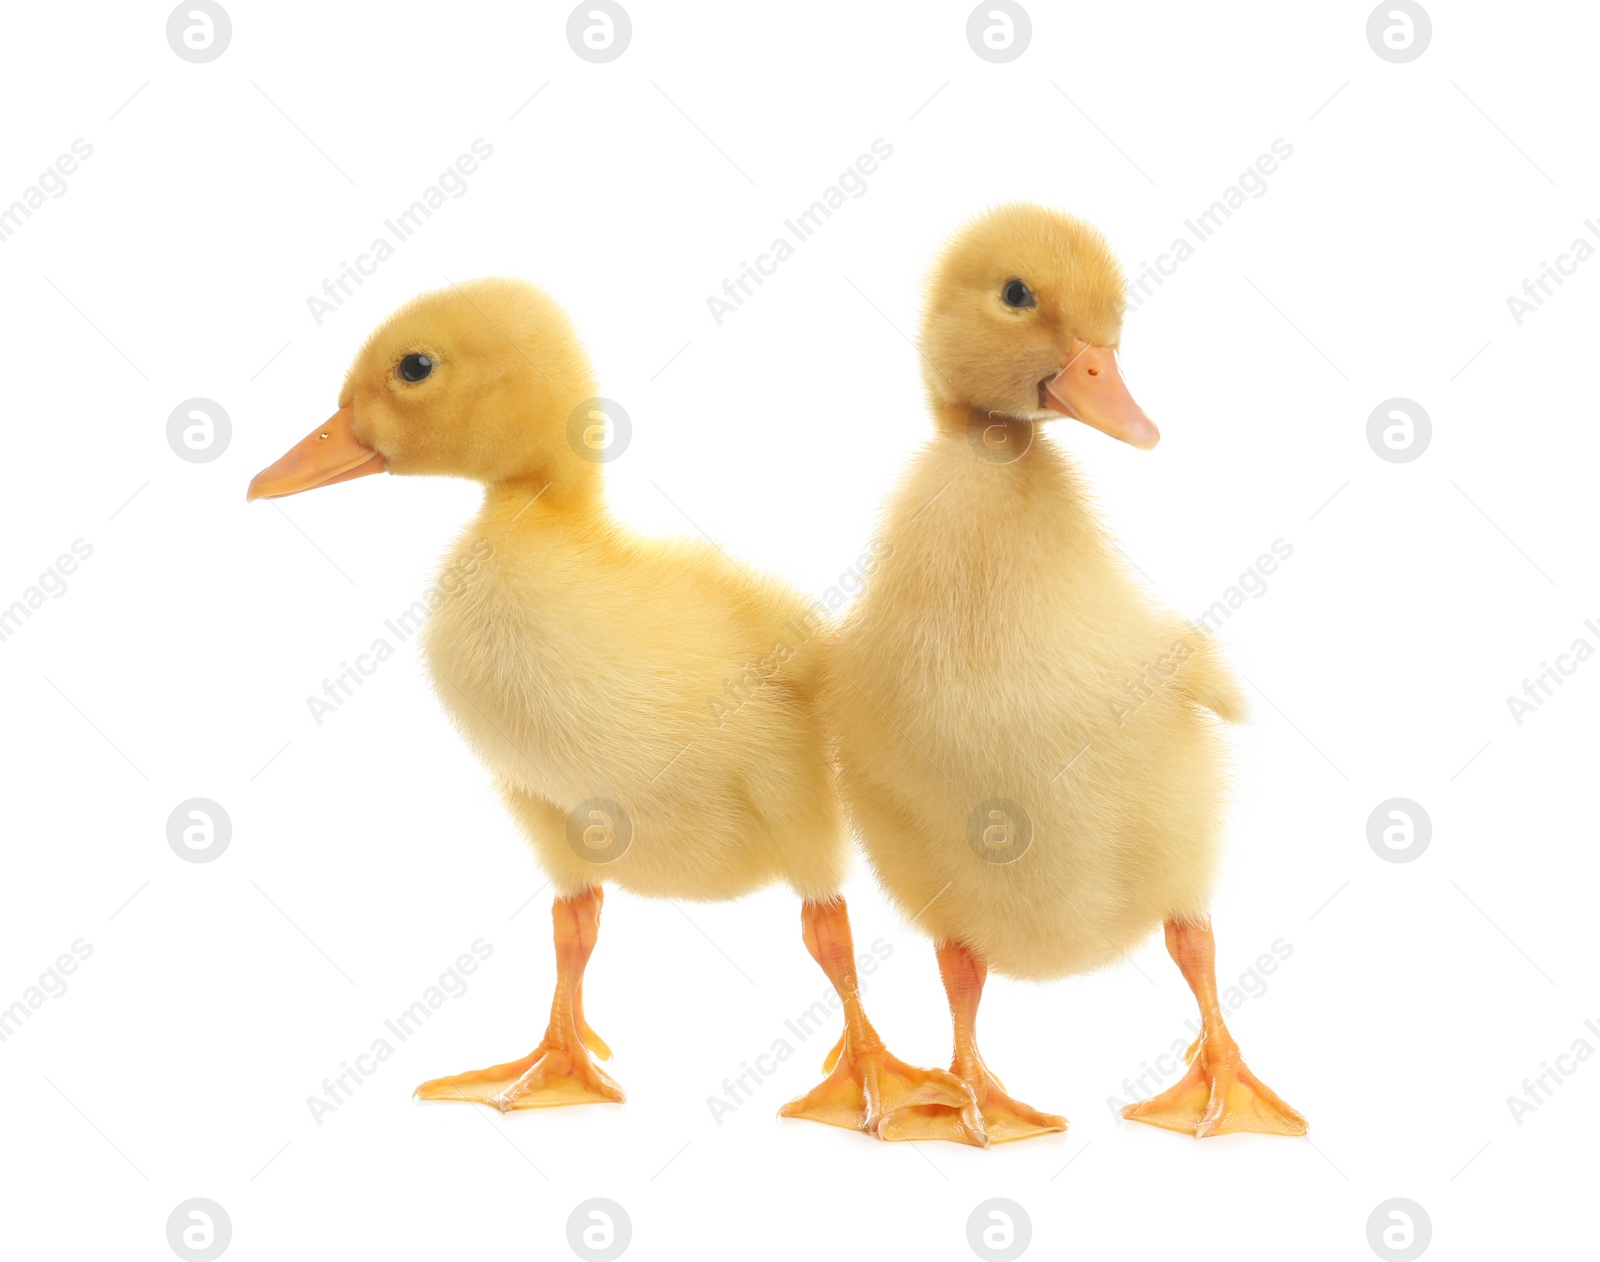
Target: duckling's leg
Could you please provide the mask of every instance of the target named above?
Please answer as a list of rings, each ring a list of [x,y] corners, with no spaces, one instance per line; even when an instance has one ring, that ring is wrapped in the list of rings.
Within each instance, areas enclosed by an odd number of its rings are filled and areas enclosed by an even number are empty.
[[[1214,939],[1209,921],[1168,920],[1165,925],[1166,946],[1198,1001],[1202,1016],[1202,1034],[1188,1050],[1188,1071],[1176,1085],[1151,1099],[1124,1107],[1123,1117],[1203,1137],[1240,1131],[1303,1136],[1308,1128],[1304,1118],[1257,1078],[1243,1062],[1237,1045],[1222,1020],[1214,973]]]
[[[580,965],[573,996],[574,1019],[581,1041],[593,1055],[604,1061],[609,1061],[613,1054],[609,1046],[589,1025],[585,1017],[582,1000],[583,973],[597,933],[599,916],[603,906],[604,891],[602,886],[594,886],[592,890],[594,901],[594,932],[590,935],[589,950],[584,955]]]
[[[982,961],[960,943],[940,942],[936,947],[940,971],[947,994],[954,1026],[955,1050],[951,1069],[974,1093],[989,1141],[995,1143],[1066,1130],[1068,1123],[1064,1117],[1043,1113],[1007,1095],[1001,1082],[988,1069],[978,1051],[975,1033],[976,1015],[988,969]],[[879,1130],[885,1139],[947,1138],[948,1120],[928,1110],[908,1109],[895,1114]]]
[[[946,1119],[945,1131],[938,1136],[981,1146],[986,1142],[971,1091],[959,1079],[941,1070],[926,1070],[910,1066],[891,1055],[868,1020],[861,1002],[846,904],[842,898],[802,904],[803,935],[807,947],[842,998],[845,1032],[823,1066],[828,1076],[817,1088],[781,1107],[781,1116],[806,1118],[838,1126],[883,1134],[882,1124],[898,1110],[920,1105]]]
[[[623,1090],[592,1061],[590,1053],[608,1060],[611,1052],[584,1021],[581,998],[583,972],[595,943],[603,894],[597,886],[581,894],[555,900],[552,911],[557,965],[557,980],[549,1024],[543,1040],[533,1052],[519,1060],[423,1083],[414,1093],[423,1098],[482,1102],[506,1111],[591,1102],[624,1100]]]

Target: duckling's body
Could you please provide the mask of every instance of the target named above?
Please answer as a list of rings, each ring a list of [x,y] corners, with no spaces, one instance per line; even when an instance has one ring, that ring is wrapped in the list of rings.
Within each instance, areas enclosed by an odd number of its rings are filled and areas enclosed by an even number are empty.
[[[987,970],[1043,980],[1108,964],[1164,923],[1169,948],[1201,1004],[1204,1028],[1182,1082],[1126,1116],[1203,1136],[1237,1129],[1303,1134],[1305,1122],[1244,1067],[1217,1004],[1208,905],[1221,821],[1224,764],[1216,719],[1241,716],[1240,694],[1203,634],[1150,603],[1107,538],[1068,460],[1036,431],[1040,423],[1068,415],[1142,449],[1160,437],[1125,388],[1116,359],[1124,306],[1122,274],[1103,237],[1078,220],[1029,205],[1005,206],[971,223],[951,241],[930,280],[919,348],[936,432],[891,500],[880,537],[886,555],[837,633],[824,690],[847,802],[870,860],[899,909],[933,936],[956,1031],[952,1070],[972,1088],[990,1141],[1065,1130],[1066,1121],[1009,1097],[978,1054],[974,1021]],[[901,1109],[879,1129],[888,1138],[969,1138],[969,1127],[947,1109]]]
[[[976,459],[965,433],[945,431],[919,454],[888,507],[880,538],[890,551],[836,636],[828,697],[838,737],[844,788],[876,872],[896,901],[936,938],[963,942],[1001,974],[1042,980],[1092,969],[1118,959],[1172,914],[1204,916],[1219,852],[1223,751],[1210,705],[1232,716],[1241,708],[1231,682],[1196,632],[1149,604],[1104,533],[1066,456],[1040,434],[1018,458],[1004,463]],[[1123,689],[1146,665],[1187,656],[1179,673],[1140,700]],[[1017,845],[1031,831],[1024,858],[982,841],[987,830],[990,842]],[[992,860],[974,853],[973,835]]]
[[[439,695],[479,757],[493,772],[558,893],[576,893],[594,883],[597,865],[570,844],[568,814],[591,799],[619,804],[626,818],[608,821],[625,845],[603,868],[604,880],[645,896],[703,900],[730,899],[782,879],[806,899],[837,895],[847,869],[848,852],[816,709],[822,625],[798,594],[776,580],[749,576],[709,543],[640,541],[598,515],[576,519],[542,503],[537,484],[495,487],[443,566],[444,575],[472,575],[434,611],[425,629],[424,650]],[[782,656],[782,667],[732,700],[726,684]]]
[[[585,1021],[581,992],[608,881],[653,898],[730,899],[780,879],[801,895],[803,941],[837,990],[846,1025],[822,1084],[782,1112],[873,1132],[894,1109],[913,1103],[950,1109],[960,1133],[981,1140],[973,1092],[948,1072],[912,1068],[888,1054],[863,1012],[842,885],[848,856],[818,705],[821,618],[784,584],[753,575],[711,544],[641,539],[621,528],[605,507],[600,470],[616,451],[589,363],[566,316],[547,295],[521,282],[488,279],[421,296],[373,333],[349,370],[334,417],[252,481],[250,497],[283,495],[378,472],[465,476],[485,486],[483,508],[445,563],[423,642],[439,696],[499,784],[555,888],[556,987],[545,1039],[525,1058],[423,1083],[419,1096],[489,1103],[503,1110],[622,1099],[622,1091],[592,1060],[611,1054]]]

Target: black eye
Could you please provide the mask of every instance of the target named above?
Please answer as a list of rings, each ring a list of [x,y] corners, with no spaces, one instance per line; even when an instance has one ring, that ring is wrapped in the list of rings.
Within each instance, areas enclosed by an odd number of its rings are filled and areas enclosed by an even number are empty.
[[[1029,287],[1019,279],[1011,279],[1004,285],[1002,292],[1002,298],[1006,305],[1013,308],[1032,308],[1036,306],[1035,296]]]
[[[398,370],[402,378],[409,382],[418,382],[429,376],[433,368],[433,362],[429,356],[419,353],[413,353],[404,357],[400,362]]]

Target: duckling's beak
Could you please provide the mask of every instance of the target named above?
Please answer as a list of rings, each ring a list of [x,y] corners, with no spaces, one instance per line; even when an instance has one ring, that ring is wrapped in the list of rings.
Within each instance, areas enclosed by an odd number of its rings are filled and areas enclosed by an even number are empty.
[[[1160,439],[1158,429],[1133,399],[1120,373],[1114,350],[1108,347],[1094,346],[1075,336],[1072,340],[1070,359],[1057,375],[1041,385],[1041,401],[1044,407],[1085,423],[1111,436],[1143,450],[1152,449]]]
[[[260,498],[276,498],[387,470],[385,457],[358,441],[353,430],[353,405],[346,405],[278,460],[255,476],[248,487],[247,502]]]

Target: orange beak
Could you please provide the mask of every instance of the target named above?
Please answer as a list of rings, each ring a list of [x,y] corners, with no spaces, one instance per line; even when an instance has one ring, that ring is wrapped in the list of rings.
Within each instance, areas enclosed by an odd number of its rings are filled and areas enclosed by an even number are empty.
[[[386,458],[358,441],[353,430],[353,405],[346,405],[273,464],[256,475],[249,485],[247,500],[281,497],[367,475],[386,471]]]
[[[1111,348],[1090,345],[1074,335],[1071,358],[1056,376],[1044,384],[1042,401],[1045,407],[1087,424],[1111,436],[1143,450],[1149,450],[1159,442],[1160,435],[1154,424],[1133,399],[1120,373],[1115,354]]]

